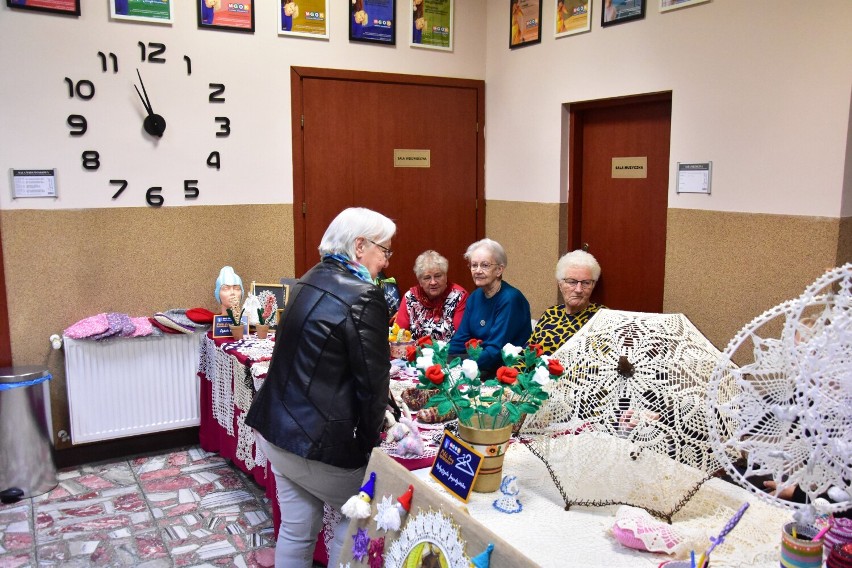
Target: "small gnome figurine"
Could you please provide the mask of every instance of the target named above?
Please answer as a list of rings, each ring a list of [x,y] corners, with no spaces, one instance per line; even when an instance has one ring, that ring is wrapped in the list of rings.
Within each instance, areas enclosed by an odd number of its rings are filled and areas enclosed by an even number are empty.
[[[489,543],[487,547],[483,552],[476,556],[471,559],[471,568],[490,568],[490,557],[494,547],[493,543]]]
[[[377,527],[388,531],[396,531],[400,529],[403,515],[404,517],[410,510],[413,493],[413,485],[409,485],[407,491],[398,498],[394,506],[383,509],[376,517]]]
[[[364,519],[370,517],[371,507],[371,503],[374,496],[376,475],[375,472],[371,472],[370,476],[367,482],[361,487],[358,495],[350,497],[341,509],[341,512],[350,519]]]

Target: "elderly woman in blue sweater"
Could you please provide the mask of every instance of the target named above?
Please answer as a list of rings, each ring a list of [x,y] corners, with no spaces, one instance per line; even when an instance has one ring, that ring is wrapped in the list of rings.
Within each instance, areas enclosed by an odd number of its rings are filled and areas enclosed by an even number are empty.
[[[529,303],[522,293],[501,278],[508,261],[505,251],[497,241],[485,238],[470,245],[464,256],[468,263],[476,288],[469,296],[462,321],[450,343],[449,350],[450,355],[464,356],[466,352],[465,345],[470,339],[482,340],[482,352],[478,360],[478,364],[484,378],[493,377],[497,369],[503,364],[501,350],[505,344],[510,343],[516,346],[525,346],[531,331],[531,319]]]

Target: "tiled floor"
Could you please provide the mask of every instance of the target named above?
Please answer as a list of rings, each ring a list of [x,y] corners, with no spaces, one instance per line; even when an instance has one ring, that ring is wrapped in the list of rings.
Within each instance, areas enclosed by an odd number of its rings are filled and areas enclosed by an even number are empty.
[[[253,567],[273,565],[274,559],[274,541],[270,505],[263,492],[254,482],[218,455],[208,453],[196,446],[159,454],[94,464],[58,471],[59,485],[46,494],[12,504],[0,505],[0,568],[56,566],[134,566],[147,568],[221,566]]]

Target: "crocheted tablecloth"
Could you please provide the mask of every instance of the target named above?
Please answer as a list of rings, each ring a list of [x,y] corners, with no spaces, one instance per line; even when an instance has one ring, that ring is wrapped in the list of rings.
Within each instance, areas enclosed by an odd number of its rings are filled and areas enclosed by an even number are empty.
[[[245,425],[245,416],[251,404],[253,397],[266,375],[274,346],[274,341],[250,336],[238,341],[213,339],[209,333],[201,342],[199,371],[211,384],[212,389],[213,415],[220,426],[226,429],[228,434],[237,436],[237,457],[244,462],[247,468],[265,467],[267,458],[256,444],[253,429]],[[234,422],[235,408],[237,421],[237,431],[234,433]]]
[[[523,507],[520,512],[510,514],[499,512],[493,504],[504,496],[499,492],[484,494],[475,492],[466,506],[471,515],[507,540],[530,558],[544,567],[597,567],[620,568],[655,567],[674,556],[631,549],[620,544],[611,533],[619,506],[593,507],[575,506],[565,512],[563,501],[544,464],[521,443],[512,443],[507,451],[503,474],[516,476],[520,492],[516,497]],[[673,518],[672,527],[686,538],[684,559],[688,559],[688,550],[694,549],[700,552],[710,545],[709,535],[715,536],[746,500],[751,504],[742,519],[712,554],[711,567],[774,567],[778,565],[782,526],[790,517],[789,511],[769,505],[742,488],[715,478],[703,484],[697,493]],[[421,470],[418,474],[427,478],[430,486],[443,493],[444,489]]]

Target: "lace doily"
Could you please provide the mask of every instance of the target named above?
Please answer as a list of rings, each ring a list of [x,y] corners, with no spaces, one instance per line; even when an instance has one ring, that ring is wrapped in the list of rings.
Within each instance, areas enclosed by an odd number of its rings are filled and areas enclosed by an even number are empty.
[[[452,518],[442,511],[431,510],[427,512],[420,510],[408,519],[400,535],[390,546],[385,556],[385,568],[402,568],[409,565],[424,566],[423,558],[430,555],[443,556],[443,561],[433,565],[451,568],[469,568],[470,562],[464,551],[465,544],[461,538],[458,526],[453,522]],[[422,561],[409,563],[409,556],[416,555]]]
[[[669,519],[720,466],[709,441],[705,402],[707,383],[721,353],[681,314],[650,314],[602,309],[554,355],[567,371],[564,377],[550,387],[550,399],[523,424],[520,435],[546,464],[567,505],[589,505],[626,504],[643,508],[655,515]]]
[[[735,481],[764,500],[798,510],[804,519],[813,517],[815,511],[821,513],[839,512],[851,507],[852,457],[852,270],[851,263],[824,274],[797,299],[781,303],[752,320],[729,343],[709,384],[709,403],[716,419],[709,424],[718,458]],[[748,481],[751,476],[766,476],[775,481],[780,490],[796,486],[807,495],[810,505],[791,502],[766,492]],[[733,397],[725,385],[732,380],[738,385]],[[833,502],[820,497],[827,493],[842,498]],[[731,361],[741,365],[732,372],[725,370]],[[720,422],[734,425],[733,429],[719,427]]]

